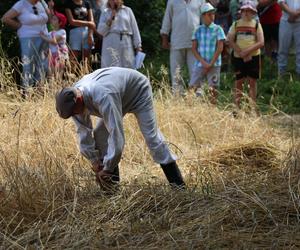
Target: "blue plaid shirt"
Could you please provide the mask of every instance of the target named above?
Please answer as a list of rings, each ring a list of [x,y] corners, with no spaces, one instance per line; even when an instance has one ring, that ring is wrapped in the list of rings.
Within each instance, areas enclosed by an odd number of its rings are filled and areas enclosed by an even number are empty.
[[[217,44],[217,41],[223,40],[227,39],[226,38],[225,34],[221,26],[212,23],[208,26],[207,26],[203,24],[198,27],[194,32],[192,36],[192,40],[197,40],[197,44],[198,46],[197,50],[201,57],[208,63],[211,61],[215,53]],[[221,66],[221,56],[220,54],[214,65],[215,66]],[[203,67],[202,66],[201,62],[197,61],[196,61],[195,65],[199,67]]]

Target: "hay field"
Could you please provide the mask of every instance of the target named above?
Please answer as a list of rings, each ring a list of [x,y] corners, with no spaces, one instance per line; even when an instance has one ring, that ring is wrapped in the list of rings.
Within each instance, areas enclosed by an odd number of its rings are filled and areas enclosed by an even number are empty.
[[[170,190],[159,166],[152,161],[133,116],[129,114],[125,119],[126,147],[120,166],[122,183],[120,192],[113,196],[105,196],[96,185],[89,163],[81,157],[78,151],[73,122],[59,119],[54,107],[53,94],[49,93],[45,95],[23,101],[4,93],[0,97],[0,249],[261,249],[300,249],[300,210],[299,175],[300,165],[297,138],[290,129],[282,128],[271,122],[268,116],[258,117],[254,115],[242,113],[236,120],[229,111],[221,110],[190,96],[185,99],[175,98],[158,93],[155,98],[155,104],[159,126],[169,143],[170,147],[179,157],[178,163],[183,172],[188,187],[187,191],[177,192]]]

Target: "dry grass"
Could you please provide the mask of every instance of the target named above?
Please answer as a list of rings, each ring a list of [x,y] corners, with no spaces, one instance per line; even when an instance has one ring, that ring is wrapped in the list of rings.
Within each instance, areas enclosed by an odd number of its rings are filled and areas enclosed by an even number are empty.
[[[171,148],[179,157],[178,163],[183,171],[188,187],[188,191],[176,192],[170,190],[158,165],[153,162],[144,143],[133,116],[125,117],[126,146],[121,165],[122,186],[119,193],[110,197],[104,196],[94,182],[94,178],[89,165],[78,153],[73,121],[64,121],[56,115],[52,93],[25,101],[3,94],[0,98],[0,127],[0,249],[129,249],[271,249],[300,249],[299,204],[300,200],[299,185],[300,156],[297,138],[293,138],[284,130],[272,127],[266,118],[243,114],[235,120],[230,112],[220,110],[191,97],[184,99],[173,98],[157,93],[155,102],[159,126],[167,139]]]

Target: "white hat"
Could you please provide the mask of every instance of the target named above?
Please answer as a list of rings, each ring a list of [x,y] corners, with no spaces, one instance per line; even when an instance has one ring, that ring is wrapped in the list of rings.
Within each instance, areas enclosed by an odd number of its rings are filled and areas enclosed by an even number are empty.
[[[242,4],[241,8],[239,9],[243,10],[246,9],[250,9],[256,13],[257,13],[256,4],[255,2],[250,0],[245,0],[247,1],[243,1]]]
[[[209,12],[214,11],[215,13],[216,9],[209,3],[204,3],[203,5],[202,3],[201,10],[201,15],[206,13]]]

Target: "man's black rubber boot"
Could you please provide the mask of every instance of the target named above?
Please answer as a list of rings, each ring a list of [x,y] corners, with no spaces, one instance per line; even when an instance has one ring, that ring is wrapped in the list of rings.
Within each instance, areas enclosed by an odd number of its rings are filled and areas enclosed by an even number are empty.
[[[111,180],[116,183],[119,183],[120,181],[119,170],[119,166],[117,165],[114,170],[112,174]]]
[[[165,164],[161,164],[161,166],[166,177],[172,187],[176,187],[182,189],[186,188],[185,187],[185,184],[182,177],[181,173],[176,162],[171,162],[173,163]]]

